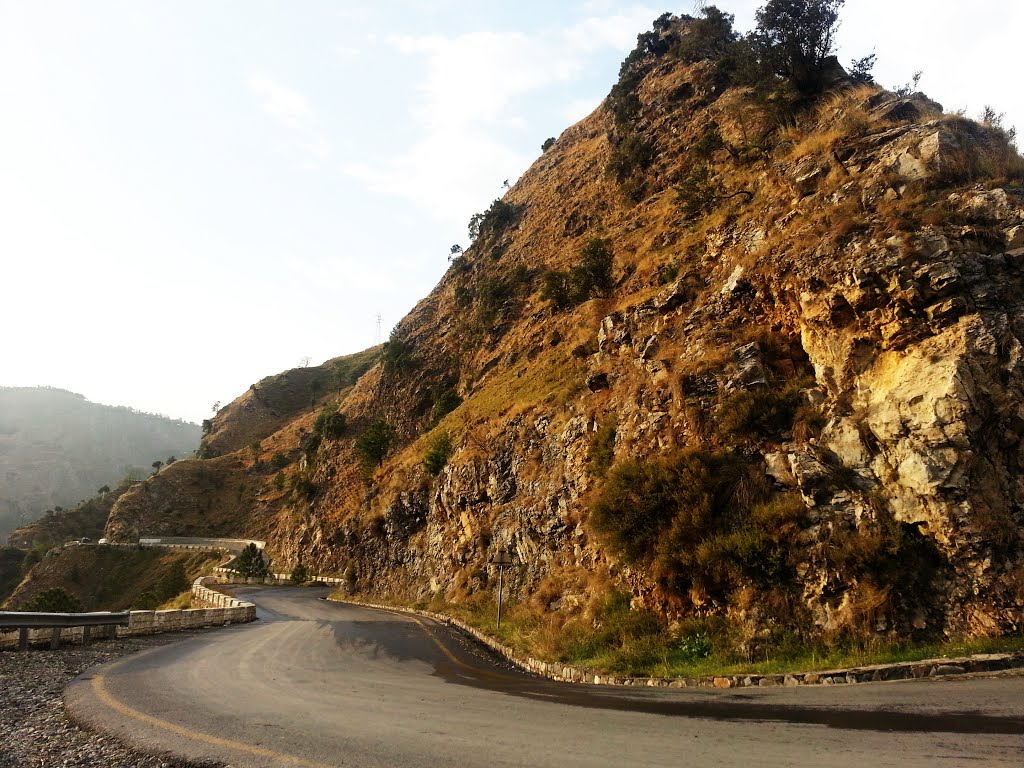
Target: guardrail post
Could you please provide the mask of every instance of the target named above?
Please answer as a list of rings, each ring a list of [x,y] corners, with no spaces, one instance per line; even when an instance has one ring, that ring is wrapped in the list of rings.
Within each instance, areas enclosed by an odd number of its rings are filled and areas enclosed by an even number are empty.
[[[50,649],[53,650],[59,649],[60,645],[61,627],[52,627]]]
[[[85,646],[89,644],[91,639],[91,626],[84,626],[83,629],[82,641],[82,645]]]
[[[25,652],[28,648],[29,634],[29,630],[26,626],[19,629],[19,636],[18,649]]]

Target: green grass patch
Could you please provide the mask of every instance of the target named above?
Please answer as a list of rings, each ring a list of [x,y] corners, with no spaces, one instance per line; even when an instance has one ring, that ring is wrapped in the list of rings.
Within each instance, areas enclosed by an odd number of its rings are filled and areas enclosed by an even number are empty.
[[[736,629],[723,618],[687,622],[674,634],[662,628],[652,613],[630,610],[628,596],[615,591],[599,602],[592,616],[563,617],[538,611],[527,603],[504,604],[501,628],[495,628],[496,604],[492,594],[477,595],[464,604],[450,604],[438,599],[413,606],[457,617],[515,649],[518,653],[553,662],[559,661],[603,673],[661,677],[700,677],[810,672],[994,653],[1024,652],[1024,637],[960,639],[934,643],[874,642],[827,647],[803,642],[794,636],[782,637],[777,648],[758,659],[744,659],[735,649]]]

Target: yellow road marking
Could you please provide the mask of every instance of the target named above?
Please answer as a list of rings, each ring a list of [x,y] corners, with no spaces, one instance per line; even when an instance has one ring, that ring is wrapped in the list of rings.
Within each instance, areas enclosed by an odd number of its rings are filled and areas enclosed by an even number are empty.
[[[228,739],[218,737],[191,729],[136,710],[112,697],[106,688],[104,674],[101,673],[92,678],[92,689],[97,698],[108,707],[122,715],[163,730],[169,731],[185,738],[204,742],[213,745],[273,759],[283,763],[311,768],[337,768],[330,765]]]

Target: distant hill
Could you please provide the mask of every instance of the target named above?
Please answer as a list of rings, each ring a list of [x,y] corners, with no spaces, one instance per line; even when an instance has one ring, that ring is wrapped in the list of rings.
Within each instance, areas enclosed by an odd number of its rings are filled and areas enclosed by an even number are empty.
[[[147,475],[153,461],[190,456],[199,443],[201,430],[199,425],[120,407],[92,403],[81,395],[59,389],[41,387],[33,388],[0,387],[0,541],[14,529],[39,517],[46,511],[58,506],[71,506],[94,495],[102,485],[113,486],[134,468],[144,468]]]

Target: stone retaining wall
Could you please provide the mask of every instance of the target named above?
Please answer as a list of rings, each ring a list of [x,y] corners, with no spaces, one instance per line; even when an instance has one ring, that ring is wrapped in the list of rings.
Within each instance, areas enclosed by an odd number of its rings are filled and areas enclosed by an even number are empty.
[[[249,577],[240,577],[231,568],[219,567],[213,570],[213,577],[218,583],[246,585],[273,585],[277,586],[293,584],[290,574],[281,573],[271,574],[263,578]],[[321,583],[331,585],[339,585],[343,583],[344,578],[315,575],[309,577],[306,584]]]
[[[89,639],[131,636],[163,633],[250,622],[256,620],[256,606],[252,603],[240,600],[204,586],[214,580],[210,577],[201,577],[192,584],[192,593],[194,604],[205,606],[178,610],[130,611],[128,627],[90,627]],[[61,643],[82,643],[86,635],[84,627],[70,627],[60,630]],[[29,629],[29,644],[50,644],[53,630],[49,628]],[[18,629],[7,632],[0,632],[0,648],[17,647],[19,634]]]
[[[606,674],[557,662],[549,662],[525,656],[478,629],[454,617],[427,611],[370,603],[328,598],[333,601],[423,616],[459,628],[522,669],[557,681],[603,685],[680,688],[685,687],[722,688],[849,684],[954,675],[976,672],[987,672],[1024,667],[1024,652],[1005,654],[979,654],[968,657],[935,659],[903,663],[875,665],[846,669],[805,673],[663,678]]]

